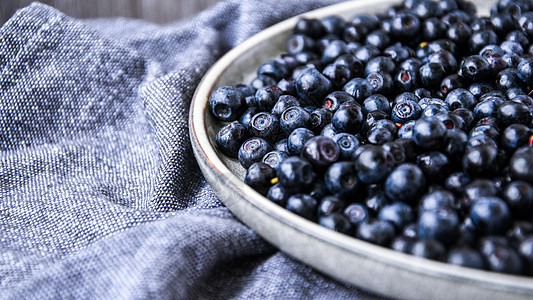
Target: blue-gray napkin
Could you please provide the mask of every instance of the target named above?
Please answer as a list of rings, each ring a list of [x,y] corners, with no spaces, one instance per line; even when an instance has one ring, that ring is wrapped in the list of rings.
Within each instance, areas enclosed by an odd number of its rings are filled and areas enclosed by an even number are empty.
[[[140,299],[361,298],[373,297],[360,289],[333,280],[293,260],[267,243],[235,218],[222,204],[201,175],[191,150],[187,121],[190,102],[196,86],[206,71],[221,55],[255,33],[283,19],[336,1],[249,0],[245,1],[224,1],[191,19],[165,25],[158,25],[130,19],[75,20],[48,6],[36,3],[17,12],[0,30],[0,299]]]

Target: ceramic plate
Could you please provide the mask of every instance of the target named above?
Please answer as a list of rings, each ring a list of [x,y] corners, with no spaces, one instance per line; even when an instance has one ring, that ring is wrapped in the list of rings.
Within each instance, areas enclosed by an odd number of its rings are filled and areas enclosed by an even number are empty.
[[[207,72],[197,89],[191,105],[190,118],[190,135],[195,155],[205,177],[227,207],[243,222],[249,226],[265,239],[294,258],[334,278],[377,293],[395,298],[440,299],[490,299],[533,298],[533,279],[460,267],[416,257],[371,244],[330,230],[302,218],[273,203],[243,183],[245,171],[236,160],[230,159],[219,153],[215,147],[215,135],[223,124],[213,119],[207,109],[208,97],[216,87],[241,83],[250,83],[260,65],[285,51],[285,44],[294,25],[300,17],[322,18],[331,15],[338,15],[348,19],[358,13],[375,13],[382,12],[399,1],[384,0],[352,1],[323,8],[286,20],[259,33],[226,54]],[[488,8],[494,1],[479,1],[479,12],[488,12]]]

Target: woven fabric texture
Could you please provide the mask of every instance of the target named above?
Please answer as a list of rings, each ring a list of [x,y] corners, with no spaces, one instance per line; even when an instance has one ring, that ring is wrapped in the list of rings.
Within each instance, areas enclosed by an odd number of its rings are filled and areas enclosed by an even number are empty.
[[[46,5],[35,3],[17,12],[0,30],[0,299],[181,299],[374,298],[362,290],[333,280],[281,253],[236,219],[222,204],[201,174],[191,151],[187,121],[190,102],[196,86],[209,67],[223,54],[255,33],[283,19],[337,1],[250,0],[246,1],[224,1],[188,20],[162,25],[127,19],[75,20]]]

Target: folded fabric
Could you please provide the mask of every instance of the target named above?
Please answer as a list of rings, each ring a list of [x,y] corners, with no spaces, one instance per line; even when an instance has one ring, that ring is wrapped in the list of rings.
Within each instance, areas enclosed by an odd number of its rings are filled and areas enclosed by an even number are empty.
[[[17,12],[0,30],[0,299],[79,299],[84,298],[125,299],[330,298],[374,298],[361,289],[335,281],[293,260],[270,245],[237,220],[223,205],[201,175],[191,150],[187,121],[190,102],[196,86],[209,67],[223,54],[255,33],[283,19],[337,1],[255,1],[224,1],[189,20],[163,25],[128,19],[75,20],[46,5],[35,3]]]

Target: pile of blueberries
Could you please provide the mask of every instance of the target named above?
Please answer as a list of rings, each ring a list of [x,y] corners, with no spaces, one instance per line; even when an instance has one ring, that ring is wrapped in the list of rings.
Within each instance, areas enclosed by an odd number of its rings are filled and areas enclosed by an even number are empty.
[[[501,0],[490,10],[490,16],[477,16],[474,4],[462,0],[406,0],[378,15],[360,14],[349,20],[336,16],[319,19],[301,18],[287,43],[286,52],[261,65],[252,83],[217,88],[210,96],[209,108],[213,116],[225,125],[216,135],[216,145],[224,155],[238,159],[247,172],[244,181],[268,199],[292,212],[333,230],[405,253],[462,266],[512,274],[533,275],[533,78],[533,2],[528,0]]]

